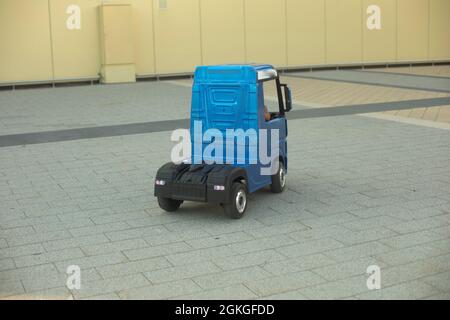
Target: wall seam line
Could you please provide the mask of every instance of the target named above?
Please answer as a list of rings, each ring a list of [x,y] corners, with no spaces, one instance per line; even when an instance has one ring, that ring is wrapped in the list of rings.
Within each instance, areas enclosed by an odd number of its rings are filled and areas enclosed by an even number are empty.
[[[247,63],[248,63],[247,43],[247,27],[246,10],[246,0],[244,0],[242,1],[243,5],[243,13],[244,25],[243,23],[244,29],[244,62]]]
[[[203,47],[203,31],[202,18],[202,14],[201,10],[202,6],[202,0],[198,0],[198,8],[199,20],[200,44],[200,64],[202,65],[204,64]]]
[[[54,52],[53,41],[54,41],[53,37],[52,26],[51,7],[51,0],[48,0],[48,5],[49,23],[49,29],[50,43],[51,59],[52,77],[52,81],[55,81],[55,76],[54,57]]]
[[[153,54],[154,72],[156,76],[158,74],[157,67],[156,48],[156,41],[155,22],[155,5],[154,0],[149,0],[151,1],[152,9],[152,23],[153,45]]]

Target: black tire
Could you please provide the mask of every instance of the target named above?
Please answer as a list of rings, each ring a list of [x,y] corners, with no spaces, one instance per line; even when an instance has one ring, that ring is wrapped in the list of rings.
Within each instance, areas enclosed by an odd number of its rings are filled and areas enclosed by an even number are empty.
[[[158,197],[158,203],[161,209],[162,209],[168,212],[173,212],[179,209],[180,205],[184,202],[180,200],[171,199],[171,198]]]
[[[286,171],[284,166],[282,162],[279,162],[278,172],[274,175],[272,177],[271,191],[274,193],[281,193],[283,192],[286,185]]]
[[[231,199],[230,203],[224,204],[223,205],[225,213],[230,217],[234,219],[239,219],[243,217],[245,213],[247,207],[248,199],[248,193],[247,189],[245,185],[239,182],[232,183],[231,192]]]

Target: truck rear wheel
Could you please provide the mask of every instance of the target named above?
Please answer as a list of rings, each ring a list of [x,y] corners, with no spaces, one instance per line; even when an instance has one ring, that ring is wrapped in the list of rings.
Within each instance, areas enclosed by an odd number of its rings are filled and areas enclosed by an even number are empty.
[[[279,193],[283,192],[284,189],[286,184],[286,170],[282,162],[280,160],[278,170],[276,174],[272,176],[271,192],[275,193]]]
[[[223,205],[225,213],[230,217],[234,219],[238,219],[242,218],[246,210],[247,206],[247,193],[248,195],[247,189],[245,185],[239,182],[232,183],[231,192],[231,202]]]
[[[171,198],[158,197],[158,203],[161,209],[162,209],[168,212],[173,212],[179,209],[180,205],[184,202],[180,200],[171,199]]]

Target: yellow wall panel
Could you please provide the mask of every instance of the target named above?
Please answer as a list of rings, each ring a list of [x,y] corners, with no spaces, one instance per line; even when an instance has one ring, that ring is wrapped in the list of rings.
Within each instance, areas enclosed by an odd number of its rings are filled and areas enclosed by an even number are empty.
[[[100,50],[98,26],[98,6],[101,0],[51,0],[50,4],[52,35],[52,42],[54,57],[54,63],[55,79],[91,78],[97,77],[100,67]],[[78,5],[81,11],[80,18],[80,29],[69,29],[66,22],[72,17],[66,10],[72,5]]]
[[[156,58],[156,73],[163,74],[193,72],[195,67],[201,64],[200,22],[199,13],[199,0],[167,0],[167,8],[163,9],[159,7],[160,0],[154,0],[154,7],[155,44]]]
[[[397,13],[398,25],[398,61],[419,60],[424,60],[428,58],[428,45],[429,23],[428,19],[429,11],[429,0],[398,0],[398,9]]]
[[[202,48],[203,64],[240,63],[245,63],[245,40],[244,33],[245,29],[244,22],[244,6],[242,0],[201,0],[200,4],[201,8],[202,44]]]
[[[288,66],[315,65],[325,63],[325,0],[287,0],[287,34]]]
[[[152,0],[134,0],[131,2],[133,9],[133,31],[134,39],[135,57],[136,71],[138,75],[146,75],[155,74],[154,52],[153,21],[153,9]]]
[[[246,40],[247,62],[266,63],[278,66],[287,66],[286,43],[286,14],[285,1],[275,0],[245,0],[246,28]]]
[[[365,62],[396,61],[396,36],[397,30],[396,21],[396,1],[392,0],[363,0],[363,9],[362,7],[363,15],[363,54]],[[367,26],[367,20],[371,14],[367,14],[367,8],[372,5],[377,5],[381,10],[381,29],[370,30]]]
[[[430,54],[429,59],[450,59],[450,0],[430,0]]]
[[[342,63],[356,63],[361,62],[362,58],[362,9],[360,0],[326,0],[327,50],[327,63],[335,64]]]
[[[103,55],[102,64],[125,64],[134,63],[134,48],[132,28],[132,13],[130,5],[103,5],[101,8],[101,21],[103,40]]]
[[[49,10],[47,0],[0,0],[0,82],[12,82],[31,81],[52,80],[52,59],[50,39]]]

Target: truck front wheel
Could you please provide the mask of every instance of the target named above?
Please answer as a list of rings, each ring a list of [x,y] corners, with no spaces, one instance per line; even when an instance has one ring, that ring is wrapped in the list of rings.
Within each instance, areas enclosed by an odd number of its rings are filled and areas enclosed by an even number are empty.
[[[282,162],[280,160],[278,170],[276,174],[272,176],[271,192],[275,193],[279,193],[283,192],[284,189],[286,184],[286,170]]]
[[[230,217],[234,219],[238,219],[242,218],[244,214],[247,207],[247,193],[248,195],[247,189],[245,185],[239,182],[232,183],[231,192],[231,201],[228,203],[223,205],[225,213]]]
[[[170,198],[158,197],[158,203],[161,209],[162,209],[168,212],[172,212],[178,210],[183,201],[179,200],[172,199]]]

